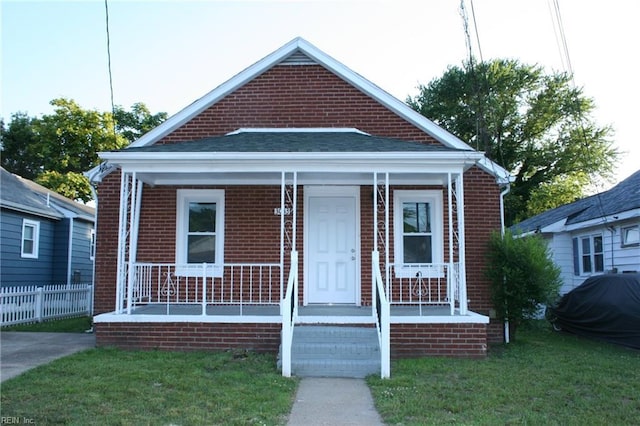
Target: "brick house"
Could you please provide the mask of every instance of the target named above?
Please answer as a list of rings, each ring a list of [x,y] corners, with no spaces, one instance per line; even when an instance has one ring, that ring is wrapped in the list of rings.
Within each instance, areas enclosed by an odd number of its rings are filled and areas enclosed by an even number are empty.
[[[98,346],[182,350],[216,350],[240,348],[277,353],[280,347],[279,365],[284,375],[365,375],[375,371],[388,378],[391,358],[425,356],[485,357],[488,342],[500,340],[502,326],[491,323],[488,283],[483,276],[485,243],[491,231],[501,228],[502,190],[509,184],[510,174],[486,157],[304,40],[298,37],[197,100],[123,150],[101,153],[104,165],[90,172],[99,194],[94,325]],[[341,366],[330,372],[326,365],[338,346],[346,346]],[[371,348],[355,344],[361,331],[373,335]],[[360,347],[374,360],[367,367],[360,358]],[[312,342],[329,338],[314,349]],[[302,337],[317,330],[316,337]]]

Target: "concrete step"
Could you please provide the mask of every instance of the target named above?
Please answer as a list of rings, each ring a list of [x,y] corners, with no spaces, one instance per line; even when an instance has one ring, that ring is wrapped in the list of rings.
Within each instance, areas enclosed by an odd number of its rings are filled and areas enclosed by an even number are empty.
[[[298,360],[292,361],[292,371],[295,376],[300,377],[328,377],[351,378],[364,378],[373,374],[380,375],[380,358],[376,361],[372,360],[337,360],[333,359],[319,360],[321,359],[311,360],[307,359],[305,360]]]
[[[371,374],[380,374],[380,350],[376,328],[369,327],[305,325],[295,327],[292,342],[292,374],[301,377],[340,377],[361,378]]]

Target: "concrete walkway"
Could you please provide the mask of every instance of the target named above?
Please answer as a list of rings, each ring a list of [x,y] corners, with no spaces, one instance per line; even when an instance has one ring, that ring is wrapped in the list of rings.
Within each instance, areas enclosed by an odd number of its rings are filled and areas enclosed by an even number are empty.
[[[312,426],[329,425],[334,426],[359,425],[368,426],[383,425],[382,419],[375,409],[370,390],[363,379],[329,378],[303,378],[300,382],[295,401],[289,418],[288,425],[295,426]]]
[[[55,333],[33,332],[0,332],[0,382],[14,377],[32,368],[80,351],[95,347],[95,335],[91,333]]]

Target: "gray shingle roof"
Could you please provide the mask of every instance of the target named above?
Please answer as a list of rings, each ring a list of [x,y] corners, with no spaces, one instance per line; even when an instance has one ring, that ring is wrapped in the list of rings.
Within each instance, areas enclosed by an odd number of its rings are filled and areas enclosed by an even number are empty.
[[[609,216],[626,211],[640,208],[640,170],[639,170],[609,190],[547,211],[527,219],[511,227],[515,233],[528,233],[565,219],[567,225],[583,222],[605,216]]]
[[[11,173],[0,167],[0,206],[8,208],[17,209],[39,215],[54,218],[61,218],[65,215],[57,207],[68,210],[88,220],[93,220],[95,209],[76,202],[36,183]],[[47,202],[47,194],[49,197],[49,202]]]
[[[375,136],[355,132],[253,132],[249,131],[222,136],[162,145],[158,144],[142,147],[124,148],[122,152],[269,152],[444,152],[467,151],[448,147],[438,144],[429,144]]]

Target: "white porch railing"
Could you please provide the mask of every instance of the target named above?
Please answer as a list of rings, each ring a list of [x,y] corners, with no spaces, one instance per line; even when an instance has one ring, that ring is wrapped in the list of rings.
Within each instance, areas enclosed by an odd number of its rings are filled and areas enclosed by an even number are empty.
[[[50,319],[58,319],[84,315],[92,315],[93,286],[89,284],[61,284],[59,285],[31,286],[3,287],[0,292],[1,304],[0,325],[5,326],[26,323],[38,322]]]
[[[211,305],[230,305],[239,306],[242,315],[242,306],[251,305],[279,305],[281,293],[280,275],[281,265],[277,263],[260,263],[224,264],[224,266],[203,265],[179,265],[167,263],[134,263],[134,270],[133,285],[127,287],[120,313],[131,313],[138,305],[161,304],[166,305],[168,315],[170,305],[191,304],[201,304],[202,314],[206,316],[206,306]]]
[[[381,272],[380,268],[379,255],[378,251],[372,251],[372,262],[374,278],[375,308],[377,320],[377,325],[380,348],[381,364],[381,378],[390,378],[390,304],[386,296]]]
[[[449,306],[451,315],[454,315],[457,301],[459,306],[460,283],[458,263],[431,263],[433,264],[416,265],[390,264],[389,284],[387,294],[391,305],[417,305],[420,315],[422,315],[422,306],[434,305]]]
[[[292,362],[291,358],[294,323],[294,319],[297,315],[298,299],[298,255],[297,251],[291,251],[291,266],[286,288],[285,295],[281,303],[282,322],[281,349],[282,373],[283,377],[290,377],[292,372]]]

